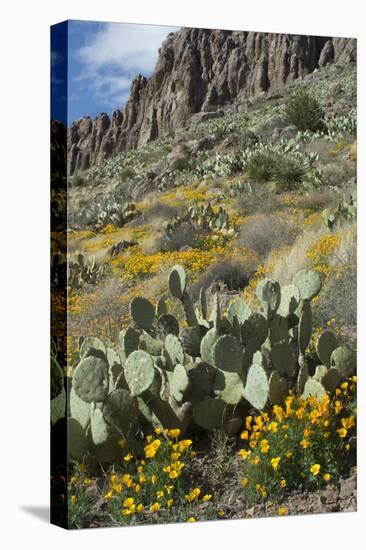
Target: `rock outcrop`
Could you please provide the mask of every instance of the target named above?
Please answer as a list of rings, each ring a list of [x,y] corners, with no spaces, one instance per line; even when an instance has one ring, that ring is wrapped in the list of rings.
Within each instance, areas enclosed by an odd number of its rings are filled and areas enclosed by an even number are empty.
[[[261,93],[278,89],[285,84],[304,77],[315,69],[333,61],[343,64],[356,61],[356,40],[352,39],[249,32],[184,28],[176,33],[171,33],[160,48],[158,60],[153,75],[149,78],[139,75],[133,80],[129,98],[123,110],[116,110],[110,118],[105,112],[93,120],[89,117],[84,117],[72,124],[68,131],[68,173],[72,174],[77,170],[84,170],[118,152],[140,146],[189,123],[192,114],[213,111],[230,107],[236,109],[245,104],[245,100]]]

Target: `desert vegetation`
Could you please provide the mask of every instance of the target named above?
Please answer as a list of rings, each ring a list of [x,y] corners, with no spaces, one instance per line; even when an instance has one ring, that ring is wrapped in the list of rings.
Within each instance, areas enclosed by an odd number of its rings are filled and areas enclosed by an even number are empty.
[[[319,496],[334,492],[339,510],[354,506],[353,495],[345,502],[338,487],[354,477],[356,465],[356,161],[356,67],[330,64],[311,79],[284,86],[278,99],[262,97],[241,112],[230,112],[177,131],[69,177],[68,250],[59,252],[57,232],[53,234],[52,295],[55,328],[51,362],[53,438],[69,430],[70,478],[60,483],[55,498],[68,500],[70,527],[187,521],[326,511],[328,505],[318,506]],[[60,291],[67,275],[67,297]],[[302,508],[305,494],[311,508]],[[62,320],[67,311],[68,334]]]

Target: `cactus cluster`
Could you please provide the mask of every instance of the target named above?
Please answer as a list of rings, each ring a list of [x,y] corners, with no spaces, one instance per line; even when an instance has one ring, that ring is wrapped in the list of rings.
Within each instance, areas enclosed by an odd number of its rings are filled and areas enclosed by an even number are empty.
[[[80,288],[84,283],[94,284],[104,277],[106,265],[104,264],[97,264],[94,255],[88,258],[81,253],[78,253],[75,261],[69,260],[67,264],[67,275],[68,285],[74,288]]]
[[[229,215],[221,206],[215,211],[209,202],[207,205],[191,206],[181,215],[176,215],[174,219],[166,224],[166,231],[168,236],[171,237],[175,232],[179,231],[183,224],[191,226],[195,232],[200,231],[208,232],[215,231],[219,231],[225,234],[231,233],[234,234],[234,229],[230,222]]]
[[[348,222],[352,222],[356,220],[357,208],[357,201],[356,190],[353,190],[349,197],[347,201],[346,197],[342,202],[340,202],[336,208],[328,208],[322,211],[322,216],[325,224],[329,230],[339,229],[344,223]]]
[[[332,392],[341,379],[352,374],[356,367],[355,353],[347,348],[339,346],[334,332],[327,330],[320,336],[317,347],[318,365],[313,376],[309,375],[306,353],[312,333],[311,301],[321,290],[321,279],[315,271],[307,270],[299,271],[291,284],[283,287],[275,281],[264,279],[258,284],[256,292],[261,305],[261,312],[254,312],[241,298],[231,303],[225,315],[221,311],[217,294],[209,309],[205,293],[201,291],[198,304],[193,303],[187,290],[187,278],[184,268],[178,265],[170,271],[168,283],[171,295],[181,303],[187,322],[184,328],[180,327],[177,319],[168,312],[165,301],[161,298],[155,307],[148,300],[136,296],[131,303],[132,324],[120,333],[116,349],[108,348],[97,338],[81,338],[79,344],[80,361],[74,370],[70,386],[70,431],[69,448],[71,457],[78,458],[88,451],[100,460],[113,460],[120,452],[118,440],[126,441],[130,447],[138,449],[141,445],[141,435],[155,426],[193,431],[198,429],[212,431],[221,427],[228,433],[234,433],[240,429],[243,416],[250,408],[264,410],[267,405],[282,404],[290,388],[305,396],[314,395],[320,398],[326,391]],[[52,368],[54,399],[60,396],[59,371],[53,361]]]
[[[106,205],[106,208],[101,208],[98,212],[96,217],[95,224],[96,229],[99,229],[103,227],[108,224],[112,224],[118,227],[122,227],[129,222],[138,217],[141,213],[136,207],[135,203],[128,203],[122,206],[119,202],[114,202],[114,203]]]

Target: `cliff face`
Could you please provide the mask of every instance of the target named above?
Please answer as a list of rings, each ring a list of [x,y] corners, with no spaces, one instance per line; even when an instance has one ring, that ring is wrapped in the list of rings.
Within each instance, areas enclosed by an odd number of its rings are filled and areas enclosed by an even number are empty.
[[[356,40],[351,39],[248,32],[198,29],[184,29],[170,35],[161,46],[154,74],[148,79],[139,74],[132,82],[130,96],[123,111],[116,110],[111,117],[104,113],[95,119],[85,117],[73,123],[68,130],[68,173],[86,169],[112,155],[127,149],[137,147],[187,124],[192,114],[197,112],[215,110],[229,105],[240,108],[245,99],[276,88],[293,81],[332,61],[345,64],[356,60]]]

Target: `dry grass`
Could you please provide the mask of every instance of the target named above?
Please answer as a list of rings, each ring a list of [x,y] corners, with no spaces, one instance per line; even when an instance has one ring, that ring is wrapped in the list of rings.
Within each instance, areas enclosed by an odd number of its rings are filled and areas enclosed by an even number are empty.
[[[275,251],[267,258],[266,269],[269,276],[282,284],[289,284],[292,280],[295,274],[300,270],[309,267],[309,260],[306,256],[307,251],[314,246],[321,236],[327,232],[325,226],[316,230],[305,232],[299,236],[291,246],[281,253]]]

